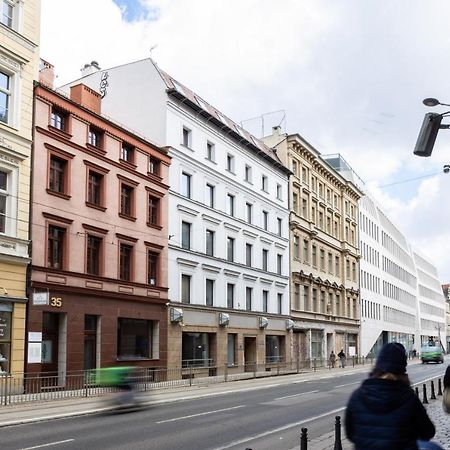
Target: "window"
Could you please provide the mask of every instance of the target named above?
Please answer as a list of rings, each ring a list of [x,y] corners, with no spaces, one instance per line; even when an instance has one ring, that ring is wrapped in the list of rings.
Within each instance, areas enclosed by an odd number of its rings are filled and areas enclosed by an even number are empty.
[[[293,308],[299,310],[300,310],[301,306],[300,301],[300,284],[296,283],[294,283],[294,301]]]
[[[12,77],[5,73],[0,71],[0,122],[6,123],[10,123],[10,110],[12,90]]]
[[[333,268],[332,259],[333,256],[332,253],[329,252],[328,255],[328,272],[331,273],[333,272]]]
[[[102,131],[93,127],[89,127],[88,138],[88,143],[93,146],[96,147],[101,148],[102,146]]]
[[[294,160],[292,160],[292,171],[296,177],[298,175],[297,170],[297,162]]]
[[[48,242],[47,267],[58,269],[63,269],[64,267],[65,240],[66,234],[66,229],[58,227],[53,225],[49,225],[48,232]]]
[[[247,311],[251,311],[252,307],[252,296],[253,288],[249,287],[246,287],[246,309]]]
[[[234,260],[234,249],[235,239],[230,237],[227,237],[227,261],[233,262]]]
[[[206,305],[209,306],[213,306],[214,300],[214,280],[208,279],[206,279],[205,292]]]
[[[230,308],[234,308],[234,291],[235,285],[230,283],[227,283],[227,307]]]
[[[277,218],[277,232],[278,236],[282,236],[282,220],[281,218]]]
[[[191,138],[192,134],[191,130],[185,127],[183,127],[182,132],[182,144],[186,147],[191,148]]]
[[[247,223],[251,224],[252,222],[252,204],[248,203],[246,203],[246,219]]]
[[[340,259],[338,255],[336,255],[335,258],[335,274],[336,276],[340,276]]]
[[[101,257],[102,245],[103,239],[99,237],[91,235],[87,235],[87,240],[86,263],[86,271],[88,274],[95,275],[99,276],[101,271]]]
[[[263,225],[263,229],[267,231],[268,229],[268,217],[269,215],[267,211],[262,211],[262,217]]]
[[[189,250],[191,246],[191,224],[187,222],[183,221],[182,224],[182,228],[181,245],[183,249],[187,249]]]
[[[277,274],[280,275],[282,274],[282,256],[281,254],[277,254]]]
[[[252,170],[251,166],[247,165],[245,165],[245,178],[244,178],[247,182],[251,183],[252,179]]]
[[[262,293],[262,299],[263,305],[262,303],[263,312],[268,312],[268,299],[269,291],[265,290],[263,290]]]
[[[119,279],[125,281],[131,281],[132,277],[132,266],[133,246],[124,243],[120,243],[120,248],[119,271]]]
[[[246,246],[246,265],[248,266],[252,266],[252,245],[247,243]]]
[[[118,358],[129,359],[149,358],[152,357],[151,348],[151,338],[153,334],[153,322],[148,320],[122,318],[118,318],[117,348],[117,354]]]
[[[151,251],[148,251],[147,262],[148,266],[147,270],[148,282],[149,285],[157,285],[158,283],[158,268],[159,254]]]
[[[294,238],[294,243],[293,241],[294,247],[294,258],[299,258],[299,237],[295,235]]]
[[[190,303],[191,295],[191,277],[192,276],[183,274],[182,276],[181,283],[181,299],[182,303]]]
[[[303,241],[303,260],[306,262],[310,261],[309,260],[309,241],[305,239]]]
[[[2,0],[1,23],[10,28],[14,27],[13,26],[14,3],[10,0]]]
[[[160,176],[160,167],[161,163],[160,160],[159,160],[152,156],[149,157],[148,168],[148,173],[153,175]]]
[[[306,167],[303,166],[302,169],[302,182],[306,184],[307,186],[309,183],[308,176],[308,172]]]
[[[68,131],[68,114],[62,111],[55,108],[52,108],[51,116],[51,120],[50,122],[51,126],[59,130],[64,131]]]
[[[210,256],[213,256],[214,254],[214,235],[215,235],[214,231],[210,230],[206,230],[206,254]]]
[[[350,281],[350,262],[347,258],[346,260],[346,279],[349,279]]]
[[[322,249],[320,249],[320,269],[323,271],[325,271],[325,251]]]
[[[316,192],[317,186],[317,181],[316,177],[312,176],[311,178],[312,190],[314,192]]]
[[[182,195],[188,198],[191,198],[191,175],[185,172],[182,172],[181,183],[181,195]]]
[[[213,162],[215,161],[215,145],[212,143],[208,141],[207,143],[206,150],[206,159]]]
[[[206,186],[206,203],[208,207],[214,208],[215,202],[215,186],[211,184],[207,183]]]
[[[274,363],[278,362],[282,360],[282,355],[284,342],[284,338],[282,336],[266,335],[266,363]]]
[[[268,269],[268,257],[269,251],[266,249],[262,249],[262,270],[267,271]]]
[[[2,332],[0,335],[0,355],[2,355],[0,358],[0,374],[4,375],[10,372],[11,340],[12,307],[12,303],[2,303],[2,307],[0,311],[0,323],[2,326]]]
[[[236,363],[236,348],[237,334],[228,333],[227,338],[227,365],[230,366],[234,366]]]
[[[292,208],[294,212],[297,212],[298,208],[298,195],[297,193],[293,193],[293,197]]]
[[[356,272],[356,263],[354,262],[352,262],[352,280],[356,282],[357,281]]]
[[[312,263],[314,267],[317,267],[317,249],[316,245],[312,245]]]
[[[263,175],[262,174],[261,183],[261,189],[266,192],[268,192],[268,180],[267,176]]]
[[[231,194],[227,194],[227,208],[228,208],[227,212],[230,216],[234,216],[235,212],[235,196]]]
[[[134,188],[128,185],[121,183],[121,187],[120,210],[120,214],[130,217],[134,214]]]
[[[9,188],[8,183],[8,174],[6,171],[0,170],[0,233],[6,233],[6,221],[8,214],[9,216],[8,207],[9,194],[8,191]]]
[[[182,367],[207,367],[212,365],[213,361],[210,357],[210,349],[213,345],[213,336],[216,336],[211,333],[197,333],[182,332]]]
[[[50,160],[49,185],[49,189],[54,192],[65,194],[67,194],[68,189],[67,182],[67,168],[68,164],[67,160],[58,157],[54,155],[50,155]]]
[[[235,159],[233,155],[229,154],[227,154],[227,170],[232,173],[234,173],[234,171]]]
[[[88,170],[88,189],[87,202],[93,205],[99,206],[103,206],[103,187],[104,175],[96,172],[92,170]]]
[[[279,293],[277,295],[277,300],[278,314],[282,314],[282,310],[283,294]]]
[[[279,184],[277,184],[276,193],[277,191],[277,199],[281,200],[282,198],[282,186]]]
[[[149,195],[148,198],[148,223],[152,225],[158,225],[159,223],[159,209],[160,199],[156,197]]]
[[[303,292],[304,306],[304,310],[306,311],[310,311],[311,309],[309,291],[309,286],[303,286]]]
[[[134,159],[135,149],[130,145],[123,143],[122,144],[120,158],[123,161],[125,161],[132,164],[134,163]]]

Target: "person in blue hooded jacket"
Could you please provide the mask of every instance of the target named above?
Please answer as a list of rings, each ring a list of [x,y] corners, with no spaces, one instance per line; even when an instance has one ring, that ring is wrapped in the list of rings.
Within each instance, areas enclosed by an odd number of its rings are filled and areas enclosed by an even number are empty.
[[[387,450],[393,450],[442,449],[438,445],[429,441],[435,434],[435,428],[420,400],[410,386],[409,378],[406,372],[407,357],[404,345],[397,343],[389,343],[383,347],[377,359],[375,368],[370,375],[352,395],[348,403],[345,416],[345,427],[347,438],[354,443],[356,450],[380,449]]]

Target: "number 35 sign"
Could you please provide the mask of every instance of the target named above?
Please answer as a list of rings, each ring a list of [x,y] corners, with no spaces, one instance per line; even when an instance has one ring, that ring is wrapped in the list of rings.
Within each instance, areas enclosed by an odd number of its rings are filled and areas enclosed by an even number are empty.
[[[60,297],[51,297],[50,300],[50,306],[60,308],[62,305],[62,298]]]

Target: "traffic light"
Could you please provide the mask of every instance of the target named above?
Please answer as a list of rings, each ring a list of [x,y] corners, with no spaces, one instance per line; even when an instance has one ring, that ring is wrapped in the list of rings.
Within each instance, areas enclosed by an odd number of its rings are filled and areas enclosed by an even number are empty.
[[[426,113],[417,140],[414,151],[415,155],[423,157],[427,157],[431,156],[436,138],[439,130],[441,126],[442,115],[437,113]]]

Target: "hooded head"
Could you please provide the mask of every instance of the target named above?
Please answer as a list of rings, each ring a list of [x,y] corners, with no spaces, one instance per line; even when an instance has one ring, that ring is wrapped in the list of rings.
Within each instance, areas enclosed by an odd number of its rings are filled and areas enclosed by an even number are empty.
[[[399,343],[387,343],[381,350],[379,354],[377,359],[375,368],[383,372],[386,372],[401,375],[406,373],[407,360],[406,351],[403,345]]]

